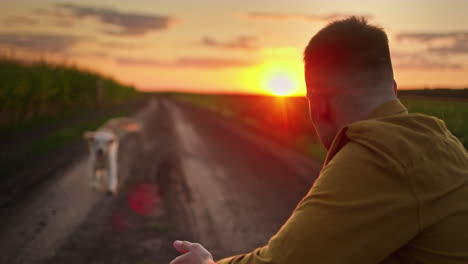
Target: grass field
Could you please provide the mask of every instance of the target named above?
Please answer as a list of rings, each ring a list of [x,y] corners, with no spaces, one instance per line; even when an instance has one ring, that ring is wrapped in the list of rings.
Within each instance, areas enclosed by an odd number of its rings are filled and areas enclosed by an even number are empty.
[[[210,95],[171,93],[166,95],[179,101],[195,105],[217,113],[231,120],[265,135],[315,159],[323,160],[326,153],[325,149],[319,143],[309,118],[306,99],[297,97],[282,98],[265,96],[227,95]],[[431,115],[442,119],[455,136],[459,138],[466,148],[468,148],[468,99],[464,98],[404,95],[399,98],[410,112]]]
[[[444,98],[422,97],[407,96],[401,98],[402,103],[407,107],[409,112],[416,113],[421,113],[437,117],[443,120],[452,133],[460,139],[464,146],[468,149],[468,99]]]

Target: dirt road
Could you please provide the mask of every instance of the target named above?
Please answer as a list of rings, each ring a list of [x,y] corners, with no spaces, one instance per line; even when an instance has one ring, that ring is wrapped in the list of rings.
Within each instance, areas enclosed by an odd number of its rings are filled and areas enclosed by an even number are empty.
[[[133,117],[141,126],[141,130],[125,137],[122,141],[119,154],[119,175],[122,182],[118,196],[112,197],[90,190],[87,180],[87,158],[79,155],[74,163],[61,170],[55,180],[37,190],[25,201],[1,213],[0,238],[0,263],[140,263],[167,263],[178,254],[170,245],[174,239],[193,240],[205,245],[213,254],[216,259],[248,251],[265,244],[287,218],[297,203],[309,189],[320,169],[320,164],[264,139],[209,112],[160,98],[149,101],[147,106]]]

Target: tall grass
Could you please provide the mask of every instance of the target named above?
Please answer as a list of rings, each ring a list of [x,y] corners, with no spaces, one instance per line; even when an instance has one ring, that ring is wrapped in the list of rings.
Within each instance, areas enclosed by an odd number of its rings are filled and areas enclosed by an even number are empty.
[[[406,96],[399,98],[407,108],[410,113],[421,113],[437,117],[443,120],[450,131],[462,142],[466,149],[468,149],[468,99],[435,97],[429,97]]]
[[[80,70],[75,67],[69,67],[49,64],[45,62],[29,63],[24,63],[10,59],[0,58],[0,127],[5,127],[19,125],[37,120],[78,112],[84,109],[91,109],[99,107],[104,107],[121,103],[138,94],[133,87],[119,84],[111,78],[107,78],[95,73]]]

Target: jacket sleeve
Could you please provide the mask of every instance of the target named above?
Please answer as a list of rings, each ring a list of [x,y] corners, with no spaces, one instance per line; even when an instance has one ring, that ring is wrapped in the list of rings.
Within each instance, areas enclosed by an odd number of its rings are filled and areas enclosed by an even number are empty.
[[[250,253],[231,257],[223,259],[215,263],[220,264],[232,264],[236,263],[249,264],[262,264],[273,263],[271,255],[268,246],[264,246],[266,247],[259,248],[255,250]]]
[[[268,263],[283,264],[323,263],[328,264],[351,263],[379,263],[415,236],[419,229],[418,206],[417,201],[411,189],[411,185],[400,164],[382,151],[365,147],[356,143],[350,142],[342,148],[324,169],[312,188],[299,204],[291,216],[267,245],[250,253],[225,259],[217,262],[223,264],[264,264]]]

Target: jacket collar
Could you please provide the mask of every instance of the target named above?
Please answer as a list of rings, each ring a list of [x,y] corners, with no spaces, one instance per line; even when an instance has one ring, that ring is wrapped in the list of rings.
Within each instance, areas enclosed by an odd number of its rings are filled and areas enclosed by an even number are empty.
[[[399,114],[406,114],[409,112],[408,111],[398,99],[393,99],[395,100],[392,100],[382,104],[373,110],[370,115],[368,119],[373,119],[377,118],[382,117]]]
[[[400,114],[408,114],[408,111],[398,99],[393,100],[389,101],[382,104],[373,110],[367,119],[374,119],[383,117],[388,116]],[[353,123],[351,123],[342,128],[337,134],[334,139],[327,153],[326,158],[324,162],[324,166],[328,164],[338,151],[345,145],[348,140],[346,136],[346,132]]]

